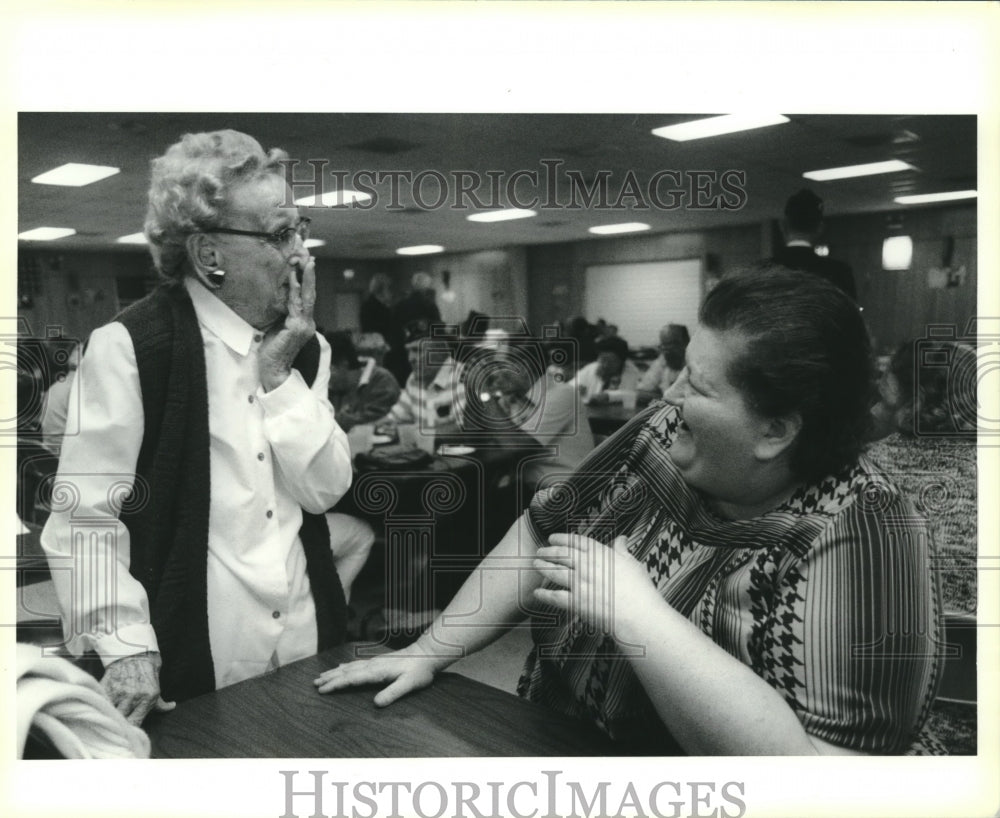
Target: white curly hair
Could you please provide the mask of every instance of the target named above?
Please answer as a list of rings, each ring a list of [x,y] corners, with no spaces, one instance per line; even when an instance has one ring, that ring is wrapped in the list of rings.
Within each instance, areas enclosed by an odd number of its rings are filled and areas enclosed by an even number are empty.
[[[288,154],[279,149],[264,150],[254,138],[234,130],[221,130],[207,133],[186,134],[162,156],[152,161],[152,174],[144,230],[156,268],[162,277],[171,282],[180,282],[188,268],[186,237],[192,233],[219,226],[232,187],[267,174],[284,176]]]

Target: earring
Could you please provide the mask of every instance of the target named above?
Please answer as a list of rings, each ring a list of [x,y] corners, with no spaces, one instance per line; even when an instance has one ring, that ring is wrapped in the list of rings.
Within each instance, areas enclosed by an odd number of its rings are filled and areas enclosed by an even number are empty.
[[[224,283],[225,275],[225,271],[221,270],[218,270],[214,272],[206,273],[206,277],[214,288],[217,289]]]

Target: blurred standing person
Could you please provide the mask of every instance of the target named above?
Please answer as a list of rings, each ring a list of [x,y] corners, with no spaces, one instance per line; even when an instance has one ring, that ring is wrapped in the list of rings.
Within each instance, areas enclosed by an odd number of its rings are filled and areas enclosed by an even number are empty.
[[[380,272],[373,275],[369,283],[369,294],[362,304],[360,310],[360,317],[361,333],[379,333],[388,341],[394,329],[391,290],[391,281],[388,275]]]
[[[782,226],[786,245],[774,255],[773,261],[790,269],[803,271],[819,275],[837,286],[855,300],[857,296],[853,272],[850,266],[843,262],[819,255],[814,250],[823,230],[824,204],[820,197],[808,189],[802,189],[787,200]]]
[[[397,325],[404,327],[414,321],[424,321],[430,326],[442,323],[442,317],[436,301],[436,293],[431,276],[425,272],[419,272],[414,274],[411,280],[411,291],[395,306],[394,313]]]
[[[431,276],[425,272],[419,272],[412,275],[410,292],[395,305],[392,312],[393,336],[385,336],[392,349],[386,358],[386,366],[392,373],[399,384],[405,384],[411,372],[411,366],[406,349],[405,328],[414,322],[425,322],[429,328],[442,322],[441,314],[436,302],[436,293]]]
[[[150,711],[268,671],[343,641],[347,606],[333,560],[324,512],[345,494],[353,479],[348,441],[328,401],[330,346],[314,329],[315,264],[305,246],[309,220],[300,217],[284,175],[285,151],[265,152],[256,140],[233,130],[186,135],[153,163],[145,232],[162,285],[92,334],[78,371],[69,423],[78,422],[79,433],[64,440],[58,481],[75,495],[73,506],[53,509],[41,541],[54,566],[74,557],[78,571],[52,571],[70,651],[95,650],[105,668],[101,682],[116,707],[133,723],[140,724]],[[106,521],[106,536],[83,552],[75,543],[77,517]]]
[[[637,387],[637,404],[642,405],[661,399],[676,379],[683,368],[685,353],[690,338],[686,325],[668,324],[661,328],[659,335],[659,355],[642,375]]]
[[[379,272],[374,274],[369,284],[369,294],[360,307],[360,325],[362,334],[377,333],[389,344],[384,359],[384,366],[391,372],[398,383],[403,383],[408,372],[403,335],[403,325],[396,323],[393,310],[391,279],[387,274]]]

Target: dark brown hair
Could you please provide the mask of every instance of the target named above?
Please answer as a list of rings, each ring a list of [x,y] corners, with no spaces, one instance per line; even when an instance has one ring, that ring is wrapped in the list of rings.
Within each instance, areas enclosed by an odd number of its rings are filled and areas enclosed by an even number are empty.
[[[700,309],[699,322],[712,330],[740,332],[747,337],[747,345],[741,357],[730,365],[729,380],[742,391],[750,408],[766,418],[797,412],[802,418],[802,426],[792,452],[791,468],[798,478],[811,482],[839,471],[853,463],[861,451],[871,423],[869,409],[873,392],[873,364],[869,336],[857,305],[837,287],[818,276],[767,264],[722,279],[709,293]]]

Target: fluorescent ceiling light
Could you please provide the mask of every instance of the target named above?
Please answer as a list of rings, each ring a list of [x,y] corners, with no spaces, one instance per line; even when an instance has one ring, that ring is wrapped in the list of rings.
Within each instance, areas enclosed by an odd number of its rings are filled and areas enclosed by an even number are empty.
[[[313,238],[310,238],[304,242],[304,247],[308,249],[309,248],[320,247],[326,244],[325,240]]]
[[[345,189],[329,191],[300,198],[294,201],[294,205],[305,207],[339,207],[358,202],[368,201],[372,198],[371,194],[358,191]]]
[[[653,129],[652,133],[657,136],[675,141],[685,141],[754,129],[789,122],[788,117],[776,114],[731,114],[701,119]]]
[[[481,222],[495,222],[527,218],[536,216],[538,212],[528,209],[511,208],[511,209],[495,210],[472,214],[466,217],[468,221]]]
[[[45,227],[39,227],[34,229],[22,232],[18,234],[18,239],[33,241],[48,241],[68,237],[76,234],[75,229],[69,228]]]
[[[119,173],[119,169],[114,167],[75,163],[68,163],[35,177],[31,180],[33,183],[77,187],[87,185]]]
[[[882,265],[884,270],[908,270],[912,262],[913,247],[912,238],[907,235],[886,237],[883,243],[882,256]]]
[[[956,191],[926,194],[907,195],[896,197],[894,201],[900,204],[918,204],[968,199],[977,197],[977,190],[965,190],[963,191]]]
[[[650,229],[649,224],[634,222],[624,223],[596,226],[588,228],[588,231],[595,234],[604,235],[645,231]]]
[[[879,162],[817,170],[803,173],[803,177],[815,181],[827,181],[910,170],[914,170],[913,166],[900,160],[895,159]]]
[[[144,234],[140,232],[119,237],[116,241],[119,243],[132,244],[147,244],[147,240]]]
[[[443,251],[445,247],[438,245],[418,245],[416,246],[404,247],[396,249],[396,253],[402,255],[419,255],[439,253]]]

